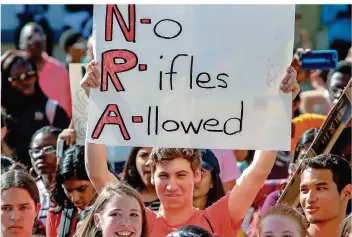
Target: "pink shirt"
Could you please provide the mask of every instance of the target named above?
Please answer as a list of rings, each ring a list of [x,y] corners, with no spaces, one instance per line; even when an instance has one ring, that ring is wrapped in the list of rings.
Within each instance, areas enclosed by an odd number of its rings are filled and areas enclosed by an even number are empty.
[[[48,98],[58,101],[59,105],[63,108],[70,118],[72,114],[72,107],[70,87],[69,75],[64,65],[57,60],[49,56],[45,53],[42,54],[45,60],[45,63],[39,75],[39,84],[42,90]]]
[[[233,150],[223,149],[213,149],[211,150],[217,158],[220,166],[220,176],[222,183],[226,183],[230,181],[235,180],[241,176],[241,173],[237,165],[237,160],[234,153],[233,154]]]
[[[162,237],[166,236],[170,233],[181,227],[189,225],[194,225],[199,226],[216,235],[222,237],[234,237],[239,229],[242,221],[236,225],[232,226],[230,216],[228,209],[228,204],[229,194],[228,194],[222,198],[209,207],[204,210],[197,210],[187,222],[183,224],[176,226],[172,226],[168,225],[167,221],[161,216],[159,216],[154,212],[147,208],[146,209],[147,217],[149,225],[150,236],[158,236]]]

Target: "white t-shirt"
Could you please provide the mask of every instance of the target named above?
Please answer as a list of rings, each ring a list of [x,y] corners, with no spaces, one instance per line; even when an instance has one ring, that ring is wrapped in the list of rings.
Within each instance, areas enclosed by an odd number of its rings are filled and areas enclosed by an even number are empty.
[[[220,177],[222,181],[222,183],[226,183],[230,181],[235,180],[240,177],[241,173],[237,165],[237,160],[235,155],[232,150],[224,149],[212,149],[212,151],[217,158],[219,162],[220,168]]]

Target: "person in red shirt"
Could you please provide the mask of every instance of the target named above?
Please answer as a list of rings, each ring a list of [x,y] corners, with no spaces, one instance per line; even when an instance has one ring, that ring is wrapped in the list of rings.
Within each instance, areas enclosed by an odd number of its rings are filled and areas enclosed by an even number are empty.
[[[197,225],[216,235],[225,237],[230,236],[235,236],[239,229],[246,213],[270,172],[273,166],[278,151],[257,151],[254,159],[252,163],[237,181],[236,184],[230,192],[212,205],[204,210],[200,210],[193,207],[193,195],[194,185],[200,181],[201,177],[200,167],[201,165],[201,156],[199,150],[195,149],[189,149],[153,148],[150,158],[150,163],[152,167],[152,173],[151,180],[154,185],[161,203],[159,211],[156,213],[148,209],[146,209],[151,236],[165,236],[182,226],[189,225]],[[106,146],[102,144],[86,143],[86,167],[89,177],[98,193],[108,183],[119,183],[118,179],[111,173],[108,170],[106,163]],[[98,65],[98,61],[92,61],[88,66],[86,74],[80,83],[88,96],[90,87],[97,88],[100,84]],[[280,88],[285,93],[293,92],[293,98],[296,97],[300,89],[296,80],[297,72],[290,66]]]
[[[20,36],[20,44],[21,52],[25,55],[31,60],[35,62],[39,73],[39,84],[45,95],[51,99],[58,101],[59,105],[63,108],[70,118],[72,115],[72,106],[71,97],[69,76],[67,71],[64,65],[60,62],[52,57],[48,56],[45,45],[46,43],[46,36],[42,28],[39,24],[32,22],[28,23],[22,28]]]
[[[92,184],[89,180],[87,173],[84,166],[84,146],[74,145],[67,150],[66,149],[64,156],[60,158],[56,174],[55,182],[55,186],[51,193],[53,202],[56,205],[50,209],[47,214],[46,227],[46,237],[72,237],[76,229],[78,214],[83,211],[86,207],[90,206],[96,197],[96,193]]]

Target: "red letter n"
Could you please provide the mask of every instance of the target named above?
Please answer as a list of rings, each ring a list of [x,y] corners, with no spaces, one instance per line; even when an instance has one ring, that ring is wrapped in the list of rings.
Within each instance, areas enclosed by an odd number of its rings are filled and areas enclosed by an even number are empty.
[[[126,23],[124,20],[120,11],[116,4],[113,5],[109,4],[111,5],[107,5],[106,10],[105,31],[105,41],[112,41],[113,27],[113,14],[114,14],[125,38],[127,42],[135,42],[135,30],[136,14],[135,5],[133,4],[129,4],[128,7],[129,24],[129,28],[128,29]]]
[[[118,125],[119,127],[124,140],[129,140],[131,139],[123,120],[123,119],[116,104],[108,104],[104,112],[103,113],[94,129],[91,137],[94,139],[98,139],[100,136],[105,125],[108,124]],[[112,113],[116,114],[113,116],[109,115]]]

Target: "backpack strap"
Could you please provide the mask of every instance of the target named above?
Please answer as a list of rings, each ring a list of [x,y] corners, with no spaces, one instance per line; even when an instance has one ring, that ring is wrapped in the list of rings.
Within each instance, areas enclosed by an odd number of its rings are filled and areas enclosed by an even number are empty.
[[[60,223],[59,233],[58,237],[70,237],[70,232],[73,219],[75,212],[75,208],[64,208],[62,212]]]
[[[58,102],[54,100],[48,99],[46,105],[45,110],[46,116],[48,120],[50,125],[53,125],[55,117],[56,111],[58,104]]]

